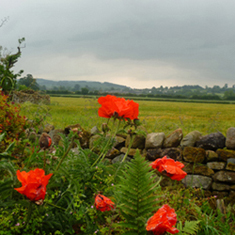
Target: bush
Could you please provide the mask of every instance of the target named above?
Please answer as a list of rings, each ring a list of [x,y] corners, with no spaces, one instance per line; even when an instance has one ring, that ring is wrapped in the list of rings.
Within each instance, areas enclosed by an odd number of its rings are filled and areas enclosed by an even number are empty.
[[[12,102],[8,102],[8,96],[1,94],[0,97],[0,133],[6,133],[6,138],[0,142],[0,151],[3,151],[10,143],[14,141],[19,142],[20,139],[25,135],[26,123],[26,118],[19,115],[20,110],[20,106],[16,105]]]

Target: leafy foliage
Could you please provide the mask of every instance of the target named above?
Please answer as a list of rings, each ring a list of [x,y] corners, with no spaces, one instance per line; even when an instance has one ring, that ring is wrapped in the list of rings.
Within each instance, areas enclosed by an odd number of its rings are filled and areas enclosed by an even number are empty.
[[[21,52],[20,47],[21,43],[25,41],[25,39],[23,38],[18,40],[19,44],[18,48],[18,52],[14,54],[10,54],[4,55],[1,53],[1,49],[3,48],[0,48],[0,85],[5,93],[9,93],[16,88],[16,81],[17,77],[21,76],[21,75],[23,72],[23,70],[22,70],[15,74],[13,70],[11,70],[14,66],[15,64],[18,60],[21,55]]]
[[[185,221],[184,226],[183,224],[180,220],[178,224],[177,223],[177,228],[180,232],[179,231],[178,235],[196,235],[199,229],[198,223],[199,225],[200,221]]]
[[[140,154],[141,153],[137,152],[134,158],[131,162],[126,164],[123,174],[120,178],[120,182],[117,186],[116,194],[119,204],[119,208],[122,215],[126,220],[123,222],[119,223],[119,226],[122,226],[129,229],[125,234],[146,234],[145,224],[152,213],[156,207],[156,192],[159,188],[157,187],[159,182],[156,183],[156,177],[152,171],[150,171],[151,167],[149,165]]]
[[[26,118],[19,115],[20,110],[20,106],[15,105],[12,103],[8,102],[8,96],[1,94],[0,97],[0,133],[5,133],[6,137],[5,138],[0,140],[0,151],[1,151],[5,150],[8,145],[16,139],[16,143],[19,143],[19,139],[23,137],[25,134],[24,132],[26,128]]]
[[[23,86],[23,85],[34,90],[38,90],[39,89],[39,85],[37,83],[36,79],[34,78],[33,77],[31,74],[27,74],[26,77],[20,78],[18,82],[19,87],[20,85]]]
[[[229,213],[225,214],[218,210],[216,211],[212,210],[212,209],[208,203],[209,202],[204,202],[201,207],[196,206],[195,209],[197,210],[198,214],[198,218],[200,221],[200,228],[198,234],[198,235],[202,235],[219,234],[217,235],[223,234],[230,235],[234,234],[234,229],[232,232],[231,229],[232,225],[234,225],[234,213],[233,215]]]
[[[13,138],[14,124],[21,120],[18,116],[14,105],[6,100],[5,105],[1,106],[0,113],[8,112],[4,120],[2,116],[0,140],[2,149],[0,153],[0,234],[78,234],[122,235],[127,234],[146,234],[145,225],[148,220],[160,205],[167,203],[175,209],[179,221],[177,227],[181,230],[179,234],[185,235],[224,234],[232,235],[232,229],[234,225],[234,216],[230,213],[224,215],[214,211],[205,203],[208,199],[202,200],[195,196],[197,189],[186,189],[178,182],[166,188],[159,188],[156,176],[142,156],[138,152],[130,163],[125,162],[112,164],[106,159],[97,161],[100,151],[104,157],[113,143],[113,139],[108,140],[104,137],[94,143],[93,149],[83,149],[80,145],[78,137],[72,132],[66,136],[62,134],[59,146],[54,146],[53,150],[39,151],[38,140],[31,143],[25,138],[23,126],[22,134]],[[54,173],[47,186],[47,193],[43,204],[33,204],[26,198],[13,189],[19,187],[21,183],[17,180],[16,173],[17,169],[27,172],[32,169],[44,167],[44,155],[46,160],[45,168],[46,174]],[[115,203],[116,207],[110,211],[101,212],[95,209],[94,202],[95,196],[100,193],[108,197]],[[79,118],[85,118],[80,120],[87,129],[85,121],[92,120],[93,126],[95,118],[89,118],[93,115],[86,115],[89,109],[95,110],[96,106],[91,101],[85,109],[72,108],[77,123]],[[22,144],[28,142],[25,146],[24,157],[17,159],[10,158],[12,152],[16,152],[18,138]],[[37,125],[41,124],[45,116],[37,111],[32,116],[32,129],[35,128],[35,134],[38,129]],[[8,115],[12,109],[17,117],[13,123]],[[21,131],[16,125],[15,130]],[[7,132],[4,126],[8,127]],[[5,119],[11,124],[8,124]]]

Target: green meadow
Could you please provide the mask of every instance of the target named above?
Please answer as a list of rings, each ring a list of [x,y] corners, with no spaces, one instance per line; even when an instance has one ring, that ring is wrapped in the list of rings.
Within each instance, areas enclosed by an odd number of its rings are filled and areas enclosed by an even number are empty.
[[[198,130],[204,135],[218,131],[222,132],[225,136],[228,128],[235,126],[234,120],[235,108],[235,104],[198,103],[163,101],[155,101],[133,100],[139,104],[139,118],[144,128],[149,132],[164,132],[166,135],[178,128],[182,128],[184,135],[194,130]],[[83,127],[88,130],[95,126],[100,127],[102,123],[107,121],[107,119],[98,117],[98,109],[100,106],[96,98],[80,98],[58,97],[51,97],[51,105],[37,106],[27,103],[22,106],[22,114],[32,119],[36,117],[40,118],[45,117],[45,123],[51,123],[57,128],[63,128],[68,125],[78,123]]]

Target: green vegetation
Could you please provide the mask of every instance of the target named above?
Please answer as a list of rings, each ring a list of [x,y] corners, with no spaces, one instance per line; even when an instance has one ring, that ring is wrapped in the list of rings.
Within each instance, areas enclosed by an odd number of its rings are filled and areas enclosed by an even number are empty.
[[[5,51],[3,51],[3,49],[0,45],[0,87],[2,87],[2,90],[7,94],[9,93],[16,88],[16,83],[17,79],[23,72],[23,70],[21,70],[17,73],[14,73],[14,71],[12,69],[18,60],[21,55],[20,45],[26,40],[23,38],[18,40],[19,44],[18,48],[18,52],[14,54],[10,54]]]
[[[142,100],[138,101],[139,105],[139,119],[148,132],[162,132],[168,134],[178,128],[182,128],[184,135],[194,130],[198,130],[204,134],[220,131],[225,135],[228,128],[234,126],[234,119],[235,105],[231,104],[192,103],[179,102],[149,101]],[[56,97],[51,97],[51,105],[47,106],[41,106],[41,112],[38,108],[39,106],[27,103],[22,106],[22,115],[27,115],[31,119],[44,113],[45,115],[45,109],[49,109],[48,111],[50,115],[47,115],[46,122],[53,124],[57,128],[63,128],[68,125],[80,123],[79,124],[84,128],[89,130],[96,125],[99,129],[102,123],[107,121],[103,118],[98,118],[98,109],[100,106],[97,101],[97,98],[78,98]]]
[[[157,184],[157,177],[151,169],[149,165],[141,156],[138,151],[135,157],[131,162],[126,164],[126,170],[123,170],[123,176],[120,177],[120,182],[117,186],[116,197],[120,205],[120,211],[125,220],[123,223],[119,223],[119,226],[126,228],[131,228],[128,230],[137,235],[146,234],[145,224],[148,219],[151,215],[152,211],[156,210],[156,196],[160,190],[159,181]],[[132,185],[132,187],[129,186]]]
[[[202,101],[214,101],[235,100],[235,85],[230,87],[226,84],[222,87],[215,85],[212,87],[207,86],[204,88],[198,85],[187,85],[181,86],[165,87],[161,86],[157,88],[156,87],[139,89],[132,88],[125,86],[106,82],[102,83],[101,82],[83,81],[53,81],[42,79],[37,79],[40,89],[49,94],[62,94],[73,95],[77,94],[88,95],[101,95],[112,94],[116,95],[136,97],[153,98],[170,99],[170,98],[187,100],[186,99]]]
[[[68,136],[62,136],[60,146],[53,146],[55,154],[48,150],[40,151],[38,140],[31,142],[23,135],[20,142],[24,147],[16,153],[14,144],[8,142],[0,153],[1,157],[0,164],[0,220],[1,234],[46,234],[50,235],[55,234],[98,234],[102,235],[113,234],[117,235],[128,234],[146,234],[146,224],[148,220],[162,205],[167,204],[175,210],[178,222],[175,226],[180,230],[180,234],[184,235],[195,234],[199,235],[208,234],[231,235],[235,233],[234,222],[234,210],[232,206],[226,208],[226,215],[212,207],[216,204],[215,197],[203,198],[203,192],[199,189],[184,188],[181,182],[172,182],[166,187],[159,186],[156,172],[150,170],[149,163],[137,153],[130,163],[125,162],[112,164],[106,159],[97,161],[99,157],[97,153],[81,147],[77,133],[71,132]],[[33,105],[25,102],[22,110],[37,130],[42,120],[63,127],[67,124],[80,123],[86,130],[107,120],[99,118],[97,113],[99,105],[96,99],[57,98],[53,96],[51,105],[47,106]],[[224,116],[218,117],[220,121],[232,111],[233,105],[197,104],[197,108],[188,103],[141,101],[139,103],[141,121],[147,129],[170,131],[178,125],[182,127],[186,126],[183,121],[183,114],[191,117],[197,114],[198,124],[208,117],[207,109],[214,115],[220,109]],[[16,175],[17,170],[28,172],[36,168],[45,169],[46,175],[53,173],[46,188],[47,193],[44,200],[34,202],[14,189],[22,186]],[[99,211],[94,204],[96,194],[101,194],[110,198],[115,204],[115,208],[109,211]],[[8,140],[11,133],[17,133],[18,125],[12,125],[12,129],[1,129],[0,142],[1,144]],[[110,141],[106,140],[97,143],[96,147],[103,153],[103,149],[111,148]],[[14,109],[15,105],[4,100],[2,110],[7,114]],[[6,117],[2,121],[1,126],[9,126],[9,121]],[[77,145],[77,151],[70,151],[71,147]],[[25,130],[26,126],[22,124],[21,129]],[[182,120],[178,119],[180,113]],[[229,122],[232,122],[231,114]],[[113,122],[109,122],[110,128]],[[117,129],[116,125],[111,129]],[[158,120],[159,126],[155,125]],[[107,134],[111,135],[111,130]]]
[[[28,89],[39,90],[39,85],[37,83],[35,78],[32,78],[34,77],[30,74],[27,74],[27,76],[19,79],[18,83],[17,83],[19,91],[20,90]]]

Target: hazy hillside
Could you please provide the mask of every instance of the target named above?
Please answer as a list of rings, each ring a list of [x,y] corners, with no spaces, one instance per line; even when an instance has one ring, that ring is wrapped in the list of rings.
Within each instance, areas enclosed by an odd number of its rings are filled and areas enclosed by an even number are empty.
[[[66,89],[70,89],[74,88],[75,85],[79,85],[81,89],[82,88],[85,87],[89,87],[89,89],[96,90],[111,90],[109,89],[118,90],[127,90],[132,89],[126,86],[106,82],[102,83],[103,82],[84,81],[54,81],[43,79],[37,78],[37,83],[41,86],[46,86],[47,89],[52,89],[55,87],[63,87]]]

